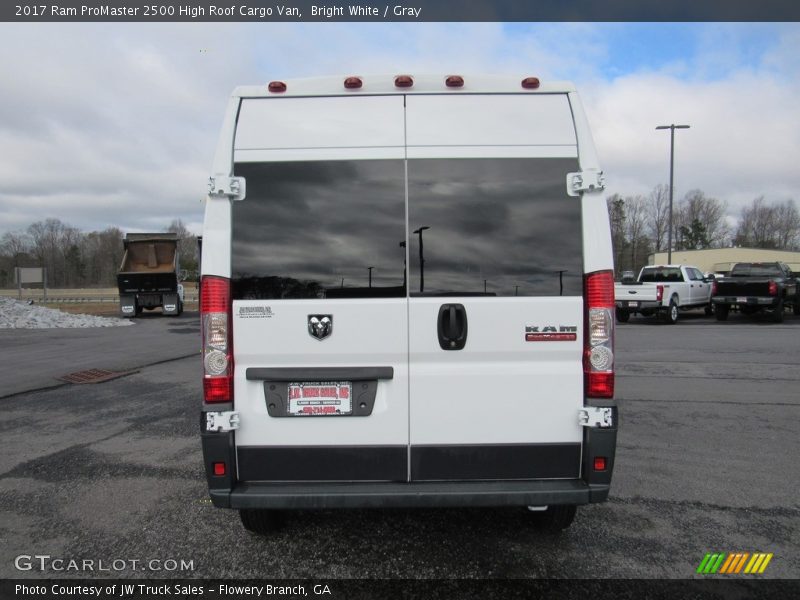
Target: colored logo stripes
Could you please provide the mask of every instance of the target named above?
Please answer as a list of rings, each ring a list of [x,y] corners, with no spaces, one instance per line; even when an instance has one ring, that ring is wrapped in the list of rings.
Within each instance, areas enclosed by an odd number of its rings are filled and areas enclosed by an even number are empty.
[[[754,553],[741,552],[737,553],[707,553],[696,570],[697,574],[759,574],[764,573],[767,566],[773,557],[773,553]]]

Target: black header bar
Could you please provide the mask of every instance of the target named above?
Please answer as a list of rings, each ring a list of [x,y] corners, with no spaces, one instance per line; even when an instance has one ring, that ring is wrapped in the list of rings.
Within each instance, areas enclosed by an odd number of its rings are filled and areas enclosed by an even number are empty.
[[[385,0],[378,2],[371,0],[201,0],[17,0],[0,3],[0,21],[7,22],[346,22],[675,22],[761,22],[800,21],[800,2],[793,0],[446,0]]]

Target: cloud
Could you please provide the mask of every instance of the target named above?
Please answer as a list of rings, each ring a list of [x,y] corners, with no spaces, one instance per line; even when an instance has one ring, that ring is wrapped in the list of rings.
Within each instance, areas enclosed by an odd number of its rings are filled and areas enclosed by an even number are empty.
[[[0,232],[24,228],[34,221],[53,216],[87,231],[114,225],[126,230],[164,229],[173,218],[182,218],[196,233],[201,229],[203,195],[228,95],[236,85],[326,74],[415,73],[502,73],[574,80],[581,91],[612,192],[644,193],[668,177],[668,139],[655,125],[685,120],[693,129],[678,134],[676,155],[676,192],[697,188],[728,202],[732,211],[759,194],[778,201],[792,196],[800,183],[794,163],[799,153],[797,107],[800,28],[796,25],[670,25],[684,43],[677,49],[660,40],[648,47],[653,25],[565,23],[561,24],[439,23],[411,24],[327,23],[5,24],[0,42],[0,77],[4,83],[0,114],[0,143],[5,150],[0,169]]]
[[[675,189],[677,198],[690,189],[702,189],[709,195],[728,202],[730,210],[737,214],[742,206],[761,194],[772,200],[782,201],[794,195],[800,184],[800,174],[792,166],[800,152],[800,122],[797,118],[797,82],[784,82],[774,74],[742,70],[723,80],[711,81],[686,81],[670,75],[656,74],[635,74],[588,89],[585,102],[596,144],[608,176],[609,191],[626,194],[645,193],[656,184],[668,182],[669,173],[669,131],[655,131],[656,125],[689,124],[692,128],[675,132]]]

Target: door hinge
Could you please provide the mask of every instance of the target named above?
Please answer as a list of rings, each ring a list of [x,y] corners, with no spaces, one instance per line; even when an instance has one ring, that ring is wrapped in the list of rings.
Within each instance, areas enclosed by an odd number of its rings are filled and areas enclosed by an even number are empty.
[[[233,177],[218,175],[209,178],[208,191],[209,196],[226,196],[236,201],[245,199],[246,187],[245,177]]]
[[[609,407],[598,407],[586,406],[579,410],[579,424],[585,427],[613,427],[613,409]]]
[[[585,171],[567,174],[567,193],[571,196],[578,196],[583,192],[602,191],[605,187],[605,180],[603,171],[595,169],[587,169]]]
[[[223,432],[232,431],[238,429],[240,425],[240,416],[238,412],[230,411],[224,412],[206,412],[206,432]]]

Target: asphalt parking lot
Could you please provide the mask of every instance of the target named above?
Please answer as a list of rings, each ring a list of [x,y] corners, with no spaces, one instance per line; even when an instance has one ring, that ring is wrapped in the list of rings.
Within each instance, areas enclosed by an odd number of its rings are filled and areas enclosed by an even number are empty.
[[[622,416],[616,467],[609,503],[582,507],[571,529],[556,538],[534,532],[522,509],[341,511],[292,513],[283,530],[266,539],[245,533],[235,512],[213,508],[208,502],[199,446],[198,413],[200,399],[199,322],[195,312],[176,319],[144,318],[135,327],[88,330],[0,330],[0,364],[3,371],[0,477],[0,577],[45,577],[464,578],[691,578],[706,552],[769,552],[775,554],[763,578],[800,578],[800,501],[798,497],[800,442],[800,318],[788,315],[781,325],[734,315],[725,323],[690,314],[671,327],[635,317],[617,328],[617,398]],[[104,572],[59,572],[49,568],[18,571],[14,560],[21,555],[48,555],[53,558],[94,560],[126,567]],[[138,369],[133,375],[94,385],[64,385],[53,377],[85,368]],[[192,563],[183,570],[166,561]]]

